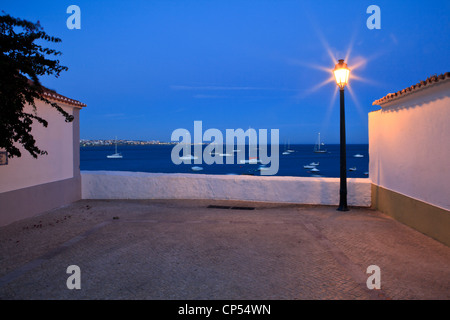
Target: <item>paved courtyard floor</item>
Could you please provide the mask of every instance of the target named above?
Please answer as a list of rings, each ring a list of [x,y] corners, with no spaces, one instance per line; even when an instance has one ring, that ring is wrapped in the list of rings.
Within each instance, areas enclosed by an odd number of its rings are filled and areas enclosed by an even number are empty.
[[[176,200],[82,200],[62,208],[0,228],[0,299],[168,299],[172,300],[227,299],[260,299],[264,300],[325,299],[450,299],[450,248],[376,211],[364,208],[353,208],[348,212],[337,212],[334,207],[253,203],[247,202]],[[381,273],[381,290],[368,290],[366,282],[369,276],[366,269],[372,265],[379,266]],[[66,283],[69,276],[66,269],[72,265],[79,266],[81,289],[68,289]]]

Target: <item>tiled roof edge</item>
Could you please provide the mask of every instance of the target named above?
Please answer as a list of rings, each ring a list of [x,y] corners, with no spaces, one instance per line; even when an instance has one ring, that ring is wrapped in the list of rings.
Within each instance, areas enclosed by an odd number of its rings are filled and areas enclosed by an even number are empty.
[[[71,99],[63,95],[56,93],[56,91],[47,88],[43,86],[42,85],[43,90],[43,94],[45,98],[57,101],[63,102],[67,104],[81,108],[86,106],[87,105],[77,100]],[[33,82],[32,80],[28,79],[29,83],[32,84]]]
[[[87,105],[77,100],[71,99],[46,88],[44,88],[44,94],[45,98],[58,101],[71,105],[81,108],[86,106]]]
[[[398,91],[395,93],[389,93],[384,97],[373,102],[372,105],[378,105],[382,106],[382,105],[392,101],[406,95],[417,91],[417,90],[432,86],[436,83],[444,81],[450,79],[450,72],[446,72],[438,76],[436,75],[427,78],[426,80],[418,82],[418,83],[402,90]]]

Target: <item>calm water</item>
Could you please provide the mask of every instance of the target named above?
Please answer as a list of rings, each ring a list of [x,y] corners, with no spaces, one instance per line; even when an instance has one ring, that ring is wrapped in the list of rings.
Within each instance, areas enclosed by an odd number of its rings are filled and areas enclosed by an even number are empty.
[[[80,170],[100,170],[146,172],[161,173],[185,173],[208,174],[249,174],[260,175],[258,168],[261,164],[236,164],[237,161],[235,157],[235,164],[210,165],[204,164],[184,164],[176,165],[172,163],[171,158],[172,145],[147,145],[143,146],[118,146],[118,151],[123,154],[123,159],[109,159],[105,157],[114,153],[114,146],[81,147],[80,158]],[[288,155],[283,155],[285,147],[280,144],[279,168],[277,176],[300,176],[309,177],[313,176],[332,177],[339,177],[339,145],[326,145],[327,153],[321,154],[313,152],[313,145],[291,145],[290,149],[295,151]],[[347,168],[356,167],[356,171],[347,171],[347,177],[358,177],[363,178],[367,177],[369,159],[368,154],[368,145],[347,145]],[[315,173],[302,167],[312,162],[319,162],[317,168],[321,172]],[[192,170],[192,166],[200,166],[204,170],[198,171]],[[364,158],[354,158],[354,154],[363,154]]]

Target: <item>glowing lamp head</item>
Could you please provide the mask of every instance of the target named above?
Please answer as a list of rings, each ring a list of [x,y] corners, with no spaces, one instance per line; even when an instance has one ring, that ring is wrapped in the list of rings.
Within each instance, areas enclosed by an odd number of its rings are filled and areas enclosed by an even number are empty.
[[[343,90],[344,88],[348,83],[349,75],[350,71],[347,66],[347,65],[342,58],[336,65],[334,70],[334,74],[336,81],[337,85]]]

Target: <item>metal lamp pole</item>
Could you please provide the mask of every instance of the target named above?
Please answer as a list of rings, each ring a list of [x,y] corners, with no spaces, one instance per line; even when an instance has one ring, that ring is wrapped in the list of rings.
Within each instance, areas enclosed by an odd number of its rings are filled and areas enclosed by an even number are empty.
[[[347,177],[346,154],[346,143],[345,120],[345,108],[344,89],[348,82],[349,70],[344,60],[339,60],[339,62],[336,66],[334,70],[336,81],[340,89],[340,197],[338,211],[349,211],[347,204]]]

